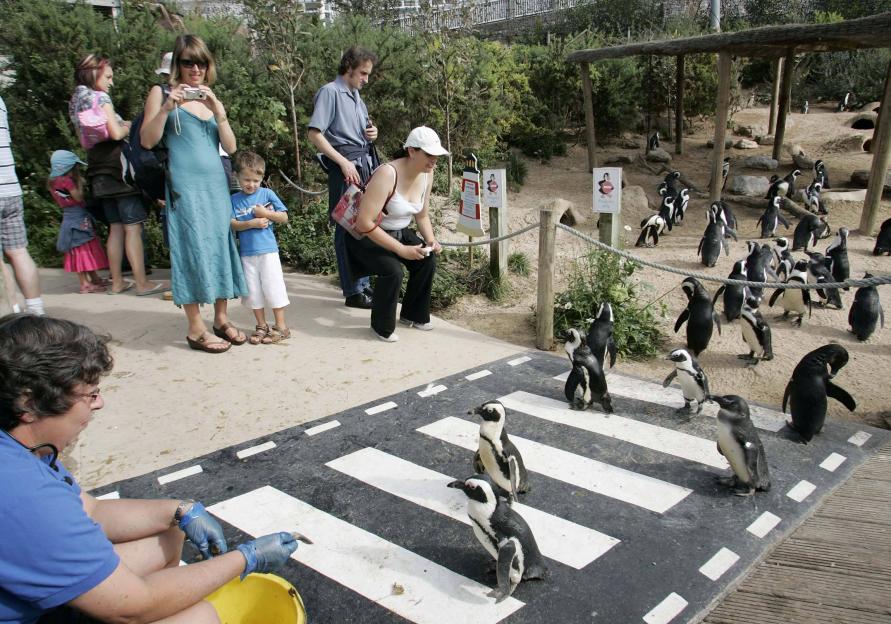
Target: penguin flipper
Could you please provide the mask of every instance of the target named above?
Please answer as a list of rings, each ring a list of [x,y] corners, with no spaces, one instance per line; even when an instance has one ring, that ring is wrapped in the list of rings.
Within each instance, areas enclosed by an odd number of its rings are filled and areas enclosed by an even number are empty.
[[[768,303],[769,307],[773,307],[777,300],[781,295],[785,291],[782,289],[776,288],[770,298]]]
[[[782,412],[785,413],[786,411],[788,401],[791,391],[792,380],[790,379],[784,391],[784,394],[782,402]]]
[[[880,305],[879,307],[879,311],[880,327],[884,329],[884,314],[883,309]]]
[[[826,392],[827,396],[835,399],[843,404],[850,411],[854,411],[856,407],[856,402],[852,396],[847,391],[827,380],[826,385]]]
[[[729,227],[726,228],[726,233],[730,233],[729,234],[734,240],[738,242],[738,236],[737,232],[733,229]]]
[[[704,372],[700,370],[696,376],[696,380],[699,381],[701,380],[701,383],[706,397],[708,397],[710,394],[708,379]]]
[[[611,335],[606,346],[609,354],[610,366],[611,369],[615,364],[617,353],[617,347]]]
[[[510,596],[519,582],[521,573],[518,569],[517,558],[517,544],[516,539],[506,539],[499,544],[496,571],[497,585],[488,595],[495,598],[497,603],[501,602]],[[517,570],[517,574],[512,574],[514,570]]]
[[[473,461],[472,462],[473,468],[476,474],[485,474],[485,467],[481,459],[479,451],[477,451],[474,455]]]
[[[509,470],[509,480],[511,488],[511,497],[515,502],[517,499],[517,495],[520,488],[520,471],[517,459],[516,457],[511,455],[507,457],[507,461]]]
[[[658,246],[659,236],[659,231],[657,228],[653,228],[652,236],[653,238],[653,242],[654,246]]]
[[[722,332],[721,329],[721,324],[719,316],[716,312],[713,311],[712,314],[713,321],[717,327],[718,333],[720,336]]]
[[[572,407],[575,403],[575,396],[577,388],[579,384],[579,375],[575,366],[571,370],[564,387],[564,393],[565,397]]]
[[[701,255],[702,250],[705,239],[705,237],[702,237],[700,241],[697,250],[697,256]]]
[[[790,224],[783,216],[783,215],[778,212],[777,214],[777,218],[779,222],[783,224],[786,228],[787,230],[790,226]]]
[[[674,378],[676,377],[677,373],[677,369],[674,369],[665,379],[662,384],[662,387],[665,388],[669,386]]]
[[[712,305],[715,305],[719,297],[724,291],[726,289],[726,285],[722,284],[717,290],[712,301]]]
[[[683,324],[683,323],[687,321],[690,315],[689,308],[685,308],[680,314],[678,318],[675,323],[674,332],[677,333]]]

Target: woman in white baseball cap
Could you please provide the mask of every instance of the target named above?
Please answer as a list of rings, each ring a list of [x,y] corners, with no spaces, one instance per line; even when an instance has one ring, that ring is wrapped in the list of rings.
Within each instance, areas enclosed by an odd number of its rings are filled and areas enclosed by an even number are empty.
[[[395,342],[399,339],[395,332],[397,303],[405,266],[410,273],[398,321],[403,325],[425,331],[433,329],[430,319],[430,297],[437,255],[442,250],[435,237],[428,210],[434,171],[439,157],[449,153],[442,145],[436,132],[424,125],[413,129],[404,143],[405,155],[379,167],[369,181],[362,201],[356,229],[366,234],[361,239],[347,238],[348,257],[354,277],[376,275],[371,316],[371,329],[378,338],[387,342]],[[410,227],[413,218],[416,229]]]

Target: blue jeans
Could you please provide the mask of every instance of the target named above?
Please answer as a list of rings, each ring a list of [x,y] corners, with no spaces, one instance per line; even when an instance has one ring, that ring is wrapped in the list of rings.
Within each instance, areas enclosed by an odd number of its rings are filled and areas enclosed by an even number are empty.
[[[360,293],[366,288],[370,287],[370,282],[369,277],[363,277],[353,281],[347,257],[346,238],[352,236],[339,225],[335,224],[334,244],[339,277],[343,295],[347,297]]]

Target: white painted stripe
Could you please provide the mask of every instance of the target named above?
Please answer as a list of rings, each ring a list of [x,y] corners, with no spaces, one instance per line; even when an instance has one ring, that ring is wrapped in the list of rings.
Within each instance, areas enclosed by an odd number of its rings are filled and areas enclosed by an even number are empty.
[[[660,513],[664,513],[691,493],[690,489],[676,485],[516,436],[510,436],[511,440],[520,451],[527,469],[590,491]],[[454,417],[447,417],[416,430],[422,433],[475,452],[478,447],[478,426],[468,421]]]
[[[712,558],[699,568],[699,572],[711,580],[716,581],[739,560],[739,555],[723,546]]]
[[[426,398],[437,394],[447,390],[447,387],[443,385],[435,385],[437,386],[428,385],[428,387],[421,391],[417,393],[419,397]]]
[[[120,499],[120,495],[118,491],[113,491],[103,495],[95,496],[96,500],[116,500]]]
[[[816,489],[816,486],[808,481],[802,480],[793,487],[787,494],[788,497],[798,502],[802,502],[806,498]]]
[[[195,465],[175,472],[160,476],[157,479],[158,483],[162,485],[174,481],[198,474],[203,472],[201,465]]]
[[[613,372],[607,372],[607,382],[610,394],[663,405],[676,408],[684,405],[682,393],[675,380],[670,388],[664,388],[659,384],[640,380]],[[786,417],[778,411],[750,404],[751,421],[759,429],[775,432],[780,430],[786,425]],[[711,403],[706,403],[703,408],[702,415],[714,418],[718,411],[718,405]],[[569,374],[568,371],[553,378],[565,382]]]
[[[614,414],[610,415],[588,410],[582,411],[570,409],[565,401],[543,397],[522,391],[517,391],[499,398],[506,408],[522,412],[535,417],[606,436],[639,446],[721,469],[729,468],[727,460],[718,452],[714,440],[708,440],[685,433],[639,421]]]
[[[661,602],[642,618],[648,624],[667,624],[685,609],[688,603],[685,599],[676,593],[672,592]]]
[[[391,401],[366,409],[365,412],[368,415],[374,415],[397,407],[397,403]]]
[[[276,447],[275,441],[268,441],[268,442],[238,451],[236,455],[238,459],[243,459],[258,454]]]
[[[832,452],[820,465],[820,467],[830,472],[833,472],[846,461],[846,457],[837,453]]]
[[[756,520],[747,527],[747,531],[762,539],[781,522],[781,518],[770,512],[763,512]]]
[[[524,356],[517,358],[508,362],[508,365],[512,366],[516,366],[522,364],[531,360],[532,358],[527,356]]]
[[[872,437],[872,434],[864,431],[860,431],[852,435],[848,440],[848,442],[854,445],[859,447],[861,446]]]
[[[469,525],[471,524],[467,511],[467,497],[462,491],[446,487],[455,478],[426,468],[373,448],[366,448],[328,462],[327,466],[388,493]],[[619,542],[619,540],[594,530],[520,503],[514,503],[513,507],[529,524],[541,551],[545,556],[577,569],[581,569],[602,555]]]
[[[486,369],[470,374],[464,378],[471,381],[485,377],[491,375],[491,371]]]
[[[337,420],[333,420],[328,422],[312,427],[308,429],[303,433],[308,436],[313,436],[324,432],[329,430],[340,426],[342,424]]]
[[[254,537],[280,531],[298,531],[313,540],[313,545],[302,544],[292,558],[411,622],[422,624],[443,624],[457,622],[494,624],[521,608],[525,604],[512,597],[496,604],[494,599],[486,596],[490,588],[453,572],[400,546],[396,545],[269,486],[266,486],[209,507],[209,512]],[[394,586],[399,586],[404,591],[394,592]]]

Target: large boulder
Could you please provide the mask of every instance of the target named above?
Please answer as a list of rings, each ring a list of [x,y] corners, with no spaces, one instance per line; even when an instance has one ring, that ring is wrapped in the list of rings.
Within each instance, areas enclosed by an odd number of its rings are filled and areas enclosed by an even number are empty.
[[[657,148],[650,151],[646,154],[646,161],[656,162],[667,163],[671,161],[671,155],[665,150],[661,148]]]
[[[727,189],[727,193],[755,197],[764,197],[767,193],[769,186],[769,182],[766,177],[758,176],[737,175],[732,178],[728,184]]]
[[[588,214],[574,204],[570,203],[560,217],[560,223],[573,227],[583,223],[586,221]]]
[[[785,147],[790,156],[794,158],[797,155],[804,155],[804,151],[800,144],[791,144]]]
[[[759,155],[757,156],[752,156],[745,158],[742,162],[742,167],[756,169],[771,171],[776,170],[779,165],[778,161],[766,155]]]
[[[641,186],[634,186],[630,185],[622,188],[622,212],[627,215],[634,215],[634,218],[638,219],[650,212],[651,210],[647,196],[644,190]]]
[[[633,158],[627,155],[621,154],[617,154],[606,157],[603,162],[604,165],[617,164],[629,164],[633,162]]]
[[[815,161],[802,153],[803,154],[797,154],[793,156],[793,161],[797,168],[801,169],[802,171],[806,171],[812,169]]]
[[[725,138],[725,148],[729,148],[733,147],[734,142],[733,138],[727,137],[729,138]],[[710,148],[714,148],[714,138],[709,138],[706,143],[706,147]]]
[[[765,135],[760,135],[755,138],[756,142],[760,145],[765,146],[770,146],[774,145],[775,140],[774,135],[764,134]]]
[[[852,117],[848,122],[849,127],[860,130],[865,130],[874,129],[877,121],[877,113],[871,111],[860,113]]]
[[[755,141],[747,139],[739,139],[734,145],[735,148],[740,149],[757,149],[760,145]]]
[[[842,208],[844,204],[849,203],[862,206],[865,200],[866,190],[850,191],[833,191],[832,190],[821,193],[821,201],[826,208],[831,214],[835,209]]]
[[[868,187],[870,172],[865,170],[857,170],[852,173],[851,180],[852,185],[860,188],[864,188]],[[891,172],[886,172],[884,188],[884,192],[888,192],[891,191]]]

